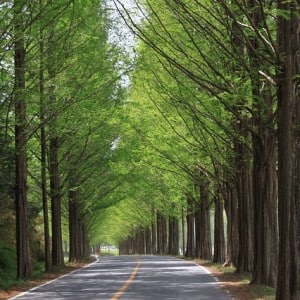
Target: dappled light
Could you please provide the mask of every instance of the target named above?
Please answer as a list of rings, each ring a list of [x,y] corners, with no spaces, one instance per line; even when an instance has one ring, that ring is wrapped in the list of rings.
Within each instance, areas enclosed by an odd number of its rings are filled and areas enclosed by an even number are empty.
[[[248,300],[253,293],[260,299],[288,300],[300,299],[300,217],[300,153],[299,149],[300,99],[300,1],[152,0],[38,0],[7,0],[0,3],[0,298],[30,287],[30,280],[49,279],[98,259],[93,265],[29,292],[37,299],[73,299],[72,292],[78,293],[77,299],[109,298],[116,299],[213,299],[219,292],[219,283],[189,260],[209,264],[223,275],[238,276],[240,285],[247,288],[240,298]],[[185,262],[173,257],[185,258]]]

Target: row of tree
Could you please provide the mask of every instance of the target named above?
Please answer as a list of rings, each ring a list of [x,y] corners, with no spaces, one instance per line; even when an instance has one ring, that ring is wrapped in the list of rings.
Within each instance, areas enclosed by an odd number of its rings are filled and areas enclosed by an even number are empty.
[[[6,212],[0,219],[0,239],[11,236],[6,229],[13,219],[11,212],[16,211],[16,245],[18,261],[18,278],[31,277],[31,258],[38,259],[35,248],[41,248],[46,270],[63,266],[63,236],[70,241],[70,260],[81,260],[89,255],[89,245],[97,245],[103,242],[120,243],[120,253],[153,253],[178,255],[179,245],[188,257],[199,257],[236,266],[238,272],[252,272],[252,282],[277,287],[277,299],[298,299],[300,294],[299,271],[299,146],[299,1],[170,1],[160,0],[134,1],[127,7],[119,0],[113,1],[120,15],[139,39],[135,51],[122,56],[114,40],[125,31],[112,28],[108,16],[110,6],[98,1],[61,1],[41,0],[37,2],[16,0],[1,4],[1,82],[0,107],[2,122],[1,135],[1,210]],[[128,58],[133,60],[130,82],[121,72],[126,72]],[[211,242],[211,210],[214,210],[214,238]],[[228,226],[224,235],[224,211]],[[43,232],[43,238],[37,236],[36,231]],[[13,193],[16,200],[12,210]]]
[[[53,1],[49,0],[31,1],[5,1],[0,5],[1,59],[1,83],[0,106],[2,123],[1,130],[1,207],[6,213],[1,215],[1,239],[15,247],[17,254],[17,278],[22,279],[32,276],[32,260],[44,260],[46,271],[64,266],[63,240],[69,241],[69,261],[87,259],[90,253],[89,239],[92,234],[93,222],[103,205],[109,205],[101,202],[105,195],[118,186],[120,180],[110,172],[109,161],[113,151],[111,144],[118,136],[118,130],[114,120],[114,113],[122,98],[123,89],[120,84],[120,71],[117,64],[121,56],[118,47],[109,40],[109,34],[112,27],[108,17],[108,7],[104,1]],[[13,217],[9,217],[15,211],[15,233],[8,233]]]
[[[151,188],[170,184],[170,191],[154,200],[156,210],[168,216],[173,209],[170,203],[175,202],[177,214],[182,204],[186,210],[187,222],[187,255],[211,259],[209,208],[214,207],[215,215],[214,256],[221,261],[224,254],[224,236],[222,230],[224,204],[227,220],[227,240],[226,263],[235,265],[238,272],[252,272],[252,283],[272,285],[277,288],[277,299],[298,299],[300,294],[299,265],[300,254],[299,241],[300,226],[299,219],[299,58],[300,39],[299,1],[163,1],[136,1],[128,7],[121,1],[115,0],[115,5],[123,19],[140,40],[137,50],[136,69],[132,78],[131,97],[128,103],[131,128],[141,142],[139,156],[131,155],[140,162],[138,168],[151,166],[151,170],[140,170],[141,175],[148,171],[147,180],[156,180],[156,174],[161,177]],[[141,229],[139,227],[129,242],[140,240]],[[173,184],[181,191],[181,195],[170,192]],[[131,249],[124,241],[121,249]],[[146,244],[142,249],[147,249],[146,235],[143,240]]]

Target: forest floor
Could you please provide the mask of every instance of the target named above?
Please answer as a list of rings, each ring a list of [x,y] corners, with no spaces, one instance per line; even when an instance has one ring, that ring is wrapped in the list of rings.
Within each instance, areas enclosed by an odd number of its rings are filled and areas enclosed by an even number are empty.
[[[263,286],[250,284],[250,274],[239,274],[235,273],[235,269],[231,267],[223,267],[222,265],[211,263],[213,262],[202,260],[192,260],[196,263],[204,267],[210,271],[213,276],[217,278],[223,288],[228,291],[231,296],[236,300],[251,300],[255,299],[260,300],[275,300],[275,289],[267,286]]]
[[[204,267],[210,271],[219,281],[223,288],[228,291],[233,298],[237,300],[250,300],[254,299],[265,300],[271,300],[275,299],[275,290],[269,287],[253,285],[249,284],[250,278],[249,274],[238,274],[234,273],[234,269],[229,267],[224,268],[220,265],[214,264],[208,261],[200,260],[192,260],[196,263]],[[57,272],[44,274],[42,277],[34,279],[30,281],[14,287],[6,291],[0,290],[0,300],[6,300],[20,293],[26,292],[28,290],[32,288],[40,285],[76,270],[77,269],[82,267],[87,264],[81,263],[68,264],[64,269]]]

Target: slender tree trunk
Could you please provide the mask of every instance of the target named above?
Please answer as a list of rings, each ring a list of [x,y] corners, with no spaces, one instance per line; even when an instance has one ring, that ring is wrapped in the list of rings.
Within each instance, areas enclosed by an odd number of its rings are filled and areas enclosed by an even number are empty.
[[[145,230],[145,240],[146,254],[152,254],[152,238],[151,240],[152,234],[151,230],[148,226]]]
[[[192,195],[188,195],[187,198],[187,203],[188,205],[186,217],[187,221],[187,241],[186,250],[184,255],[187,257],[195,257],[195,221],[194,204],[194,200],[192,197]]]
[[[254,239],[254,266],[252,282],[254,283],[263,284],[274,286],[276,282],[277,266],[277,233],[276,210],[276,182],[277,180],[275,170],[275,140],[271,141],[271,145],[266,145],[270,143],[270,138],[266,143],[262,140],[260,138],[254,137],[254,165],[253,174],[254,178],[253,182],[254,196],[254,218],[255,222]]]
[[[199,184],[200,192],[200,210],[201,214],[200,225],[200,258],[211,260],[212,258],[212,252],[211,233],[210,218],[210,214],[209,187],[209,182],[205,175],[201,175]]]
[[[195,246],[194,253],[195,257],[200,258],[201,256],[201,229],[202,231],[201,224],[201,207],[200,200],[198,200],[195,204],[195,210],[194,214],[195,220]]]
[[[151,230],[152,236],[151,234],[152,246],[152,254],[157,254],[157,225],[156,212],[153,206],[152,208],[152,217]]]
[[[236,189],[234,184],[227,184],[224,188],[224,200],[225,198],[224,204],[227,220],[227,241],[226,260],[223,266],[229,266],[231,265],[236,266],[237,264],[238,250],[239,252],[238,235],[237,212],[237,196]]]
[[[79,211],[79,205],[77,195],[77,191],[69,190],[69,261],[72,262],[81,261],[80,246],[81,242],[80,237],[80,232]]]
[[[169,235],[168,242],[168,254],[172,255],[176,255],[175,256],[179,254],[179,223],[177,217],[172,216],[170,217],[169,218],[169,228],[168,237]]]
[[[253,198],[252,177],[252,173],[250,163],[250,151],[245,143],[237,142],[235,144],[236,166],[236,184],[238,207],[238,235],[239,245],[237,262],[236,269],[237,273],[249,272],[253,272]],[[242,132],[242,127],[236,130]],[[246,137],[246,134],[241,133],[242,136]]]
[[[82,259],[85,260],[89,259],[91,253],[90,248],[89,240],[85,224],[83,223],[85,222],[81,222],[82,226],[82,235],[83,239],[82,240],[83,248]]]
[[[157,248],[158,254],[166,254],[167,250],[167,233],[166,218],[159,212],[157,212]]]
[[[17,278],[22,279],[30,277],[32,273],[31,259],[29,246],[28,227],[27,204],[27,161],[25,143],[26,145],[26,116],[25,93],[25,56],[24,37],[23,14],[23,1],[15,0],[14,3],[14,27],[15,31],[14,44],[14,70],[15,74],[14,91],[15,113],[15,145],[16,181],[15,194],[16,216],[16,234],[17,266]]]
[[[55,44],[54,39],[54,30],[50,29],[47,45],[47,53],[46,51],[47,58],[46,65],[49,77],[49,106],[51,107],[50,114],[52,118],[51,123],[49,126],[49,168],[50,186],[51,208],[52,236],[52,267],[57,268],[64,266],[63,245],[62,241],[61,218],[61,188],[60,184],[59,161],[58,157],[59,145],[59,140],[56,125],[57,118],[55,109],[56,109],[55,80],[56,72],[55,67],[55,63],[53,60],[53,56]],[[52,0],[47,0],[48,5],[52,5]]]
[[[139,254],[145,254],[145,232],[143,228],[141,226],[136,232],[136,253]]]
[[[173,229],[174,231],[173,224],[173,218],[171,217],[169,217],[168,222],[168,249],[167,254],[171,255],[173,247],[173,236],[174,234]]]
[[[244,114],[245,99],[241,95],[237,105],[233,108],[237,117],[233,118],[232,125],[238,137],[233,139],[234,153],[235,156],[234,167],[237,196],[237,209],[238,241],[239,245],[236,269],[237,273],[250,272],[253,270],[253,194],[251,172],[251,160],[252,156],[249,147],[251,141],[250,132],[247,127],[251,127],[251,120],[248,116]],[[246,38],[239,22],[243,22],[244,15],[234,4],[232,10],[235,15],[235,19],[232,20],[231,31],[232,52],[237,54],[238,57],[246,60]],[[232,68],[241,78],[245,83],[248,78],[244,69],[240,62],[233,59],[232,62]]]
[[[151,235],[152,233],[151,238],[152,236],[151,240],[152,240],[151,246],[152,250],[152,254],[157,254],[157,231],[156,222],[154,221],[152,221],[151,228]]]
[[[300,121],[300,97],[299,92],[300,56],[299,52],[300,46],[300,21],[299,17],[300,9],[300,5],[299,1],[277,1],[279,9],[285,11],[286,15],[278,18],[278,40],[281,62],[278,77],[279,81],[278,92],[278,127],[279,131],[278,144],[278,176],[279,176],[278,189],[279,247],[278,274],[276,297],[277,300],[293,300],[300,299],[300,183],[300,131],[299,127]]]
[[[46,142],[45,116],[45,105],[44,101],[45,97],[44,88],[44,43],[43,38],[44,40],[42,29],[40,31],[40,60],[39,81],[40,103],[40,120],[41,124],[40,133],[41,157],[41,182],[42,198],[43,208],[44,230],[44,241],[45,271],[48,272],[51,267],[51,260],[50,241],[49,224],[48,209],[47,188],[46,169],[47,171],[46,164],[46,151],[47,147]],[[42,9],[42,1],[40,1],[40,9]]]
[[[213,262],[220,263],[224,263],[225,259],[225,242],[224,229],[224,225],[223,210],[224,210],[222,201],[219,193],[217,191],[217,193],[214,198],[215,208],[215,213],[214,234],[214,251]]]
[[[252,37],[249,41],[250,45],[248,50],[251,68],[252,97],[253,99],[253,135],[252,139],[253,151],[253,177],[254,217],[254,265],[252,277],[252,283],[275,286],[277,273],[277,240],[278,236],[277,229],[277,205],[276,184],[277,180],[276,175],[276,165],[275,148],[276,142],[274,126],[274,116],[273,112],[274,100],[273,92],[270,83],[260,75],[260,70],[269,70],[270,66],[261,64],[259,53],[263,50],[260,40],[256,37]],[[262,30],[263,24],[262,3],[258,4],[255,0],[248,0],[252,21],[257,30]]]
[[[181,224],[182,238],[182,251],[183,255],[185,253],[186,245],[185,230],[185,218],[186,220],[185,216],[184,207],[182,206]]]
[[[61,198],[60,183],[58,161],[58,147],[59,149],[58,141],[58,137],[52,133],[50,139],[50,146],[49,150],[50,154],[50,165],[49,169],[50,179],[50,185],[51,205],[52,227],[52,266],[58,268],[64,266],[63,246],[62,241],[61,218]]]

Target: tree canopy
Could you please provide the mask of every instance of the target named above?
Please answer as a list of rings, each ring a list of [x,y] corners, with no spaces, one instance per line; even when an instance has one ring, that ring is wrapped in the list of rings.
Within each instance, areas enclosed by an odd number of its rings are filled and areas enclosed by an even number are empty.
[[[14,0],[0,3],[0,108],[2,125],[0,129],[0,240],[16,250],[16,276],[20,279],[32,277],[32,265],[39,261],[44,262],[46,271],[64,266],[64,255],[68,252],[70,261],[84,260],[104,243],[119,246],[120,253],[142,253],[182,255],[209,259],[235,267],[237,272],[250,272],[254,283],[276,287],[277,299],[298,299],[300,294],[299,251],[298,241],[300,232],[299,211],[299,28],[299,1],[225,1],[131,0],[28,1]]]

